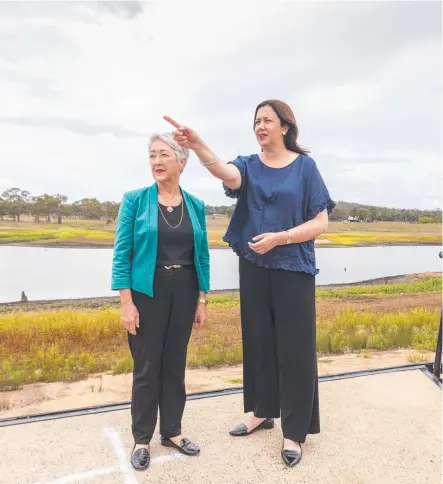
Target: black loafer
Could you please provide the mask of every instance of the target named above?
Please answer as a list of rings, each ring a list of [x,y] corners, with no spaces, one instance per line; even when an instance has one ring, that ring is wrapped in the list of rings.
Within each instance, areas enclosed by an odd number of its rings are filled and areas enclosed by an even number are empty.
[[[200,453],[200,449],[197,445],[186,438],[181,439],[180,445],[175,444],[171,439],[167,438],[161,437],[161,445],[167,447],[171,447],[176,448],[185,455],[192,456],[198,455]]]
[[[302,453],[301,446],[300,444],[300,451],[285,449],[283,448],[281,452],[282,458],[284,463],[289,467],[293,467],[299,463],[302,457]]]
[[[150,464],[150,454],[148,449],[144,448],[141,448],[137,449],[134,453],[135,446],[135,444],[131,455],[131,463],[135,470],[144,470],[148,468]]]
[[[257,430],[260,429],[270,429],[274,428],[274,419],[272,418],[267,418],[253,429],[250,431],[248,431],[247,425],[243,423],[239,425],[235,428],[233,430],[229,431],[230,435],[235,436],[246,436],[251,434]]]

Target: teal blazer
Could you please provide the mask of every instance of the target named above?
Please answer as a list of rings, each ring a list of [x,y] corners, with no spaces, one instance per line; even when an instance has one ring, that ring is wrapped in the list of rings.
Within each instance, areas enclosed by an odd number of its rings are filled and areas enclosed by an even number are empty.
[[[148,187],[131,191],[125,193],[119,209],[114,246],[112,269],[112,290],[130,288],[154,298],[154,276],[156,265],[158,237],[158,193],[157,182]],[[206,223],[205,206],[202,201],[182,190],[181,190],[184,202],[188,211],[194,234],[194,263],[198,278],[199,290],[208,293],[210,286],[209,280],[210,272],[210,263]]]

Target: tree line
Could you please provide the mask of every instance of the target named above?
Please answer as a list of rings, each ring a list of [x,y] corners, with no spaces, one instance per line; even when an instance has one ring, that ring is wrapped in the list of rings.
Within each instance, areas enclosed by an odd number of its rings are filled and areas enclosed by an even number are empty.
[[[101,202],[95,198],[85,198],[67,204],[68,196],[59,193],[50,195],[46,193],[38,196],[34,196],[28,191],[14,187],[3,192],[0,197],[0,220],[7,216],[19,223],[21,215],[29,215],[33,217],[35,223],[40,223],[41,219],[47,222],[51,222],[53,216],[56,218],[58,225],[62,223],[63,218],[94,220],[106,219],[109,223],[116,220],[120,203],[109,201]]]
[[[330,220],[335,221],[343,221],[352,217],[365,222],[388,221],[394,221],[416,223],[442,223],[442,213],[441,209],[430,210],[408,209],[399,209],[386,207],[354,204],[349,202],[339,201],[330,215]],[[224,215],[231,216],[235,205],[229,206],[214,206],[206,205],[206,211],[207,215]]]
[[[401,209],[378,206],[354,204],[347,202],[339,201],[331,214],[330,219],[334,221],[346,220],[350,217],[357,218],[362,221],[366,222],[387,221],[418,223],[442,223],[442,209],[429,210],[409,209]]]
[[[67,204],[68,196],[58,193],[50,195],[46,193],[38,196],[33,196],[29,191],[14,187],[6,190],[0,196],[0,220],[9,217],[20,223],[20,216],[27,214],[34,218],[35,223],[39,223],[42,219],[49,222],[55,217],[58,224],[62,223],[63,218],[71,218],[91,220],[97,220],[104,219],[111,223],[116,220],[120,204],[113,201],[100,202],[97,198],[85,198]],[[421,223],[442,223],[442,209],[429,210],[409,209],[400,209],[376,206],[356,204],[342,201],[338,201],[335,208],[330,216],[330,220],[337,221],[342,221],[352,217],[365,222],[386,221]],[[233,212],[235,205],[228,205],[216,206],[206,205],[206,212],[208,216],[222,215],[230,217]]]

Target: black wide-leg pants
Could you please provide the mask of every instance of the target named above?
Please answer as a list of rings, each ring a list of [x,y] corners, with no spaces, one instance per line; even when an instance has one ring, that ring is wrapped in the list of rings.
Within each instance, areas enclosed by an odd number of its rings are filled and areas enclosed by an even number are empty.
[[[135,336],[128,333],[129,344],[134,364],[131,412],[132,418],[132,430],[135,444],[149,444],[153,435],[157,420],[158,409],[160,413],[160,434],[164,437],[169,438],[181,435],[181,422],[186,401],[185,382],[185,370],[188,344],[192,330],[198,298],[198,282],[194,266],[175,269],[158,268],[155,273],[154,286],[154,298],[132,290],[133,301],[139,313],[140,325]]]
[[[254,412],[255,416],[260,418],[281,417],[284,438],[303,443],[308,434],[320,433],[316,341],[315,277],[307,273],[263,268],[240,256],[240,295],[243,353],[244,397],[244,412]]]

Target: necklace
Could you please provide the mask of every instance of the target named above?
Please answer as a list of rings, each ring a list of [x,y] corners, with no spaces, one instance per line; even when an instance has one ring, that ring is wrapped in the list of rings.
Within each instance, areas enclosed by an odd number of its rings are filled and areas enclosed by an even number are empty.
[[[166,205],[167,208],[166,208],[169,213],[172,213],[174,209],[174,207],[172,205],[173,201],[176,196],[177,195],[172,195],[169,191],[168,194],[172,199],[171,203],[167,204]]]
[[[182,205],[181,215],[179,223],[175,226],[171,225],[167,220],[161,208],[160,203],[158,203],[158,205],[161,215],[165,222],[168,226],[174,229],[178,228],[181,224],[183,219],[184,211],[184,203],[182,199],[181,207]],[[167,207],[168,212],[171,212],[172,212],[172,207]],[[171,208],[171,210],[169,211],[169,208]]]

